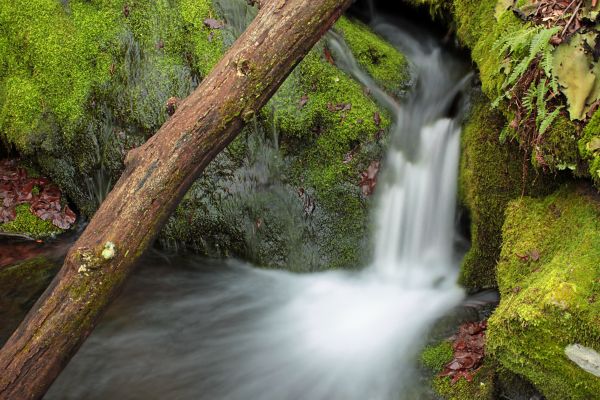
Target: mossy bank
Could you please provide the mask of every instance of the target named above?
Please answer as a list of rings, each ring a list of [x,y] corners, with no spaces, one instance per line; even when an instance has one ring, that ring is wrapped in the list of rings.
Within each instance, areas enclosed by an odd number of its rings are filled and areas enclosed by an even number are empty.
[[[39,166],[40,172],[57,183],[82,215],[91,216],[121,173],[125,154],[148,139],[166,120],[179,99],[186,97],[199,83],[257,12],[244,0],[155,0],[147,2],[116,0],[72,1],[37,0],[25,3],[19,1],[0,4],[0,136],[5,148]],[[335,66],[325,39],[306,57],[251,126],[209,168],[206,175],[192,189],[160,238],[163,245],[191,248],[209,255],[237,255],[267,266],[285,266],[299,243],[310,243],[313,256],[302,269],[357,266],[365,256],[369,200],[359,189],[360,173],[382,155],[382,139],[392,123],[390,117],[358,83]],[[334,30],[346,41],[361,66],[392,95],[402,96],[410,81],[408,64],[404,56],[360,23],[343,18]],[[273,178],[281,188],[278,195],[269,194],[259,181],[250,195],[227,191],[232,182],[248,182],[246,172],[266,163],[279,170]],[[268,161],[256,146],[270,147]],[[30,232],[41,229],[34,225],[17,229]],[[284,227],[294,220],[297,233]]]

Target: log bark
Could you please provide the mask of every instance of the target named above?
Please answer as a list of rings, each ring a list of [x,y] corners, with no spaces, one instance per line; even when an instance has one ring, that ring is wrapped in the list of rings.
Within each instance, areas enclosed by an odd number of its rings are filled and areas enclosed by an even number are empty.
[[[116,295],[140,256],[153,242],[157,234],[180,200],[206,166],[237,134],[246,122],[251,120],[282,83],[294,67],[343,12],[352,0],[261,0],[261,9],[253,22],[196,90],[182,102],[176,112],[149,141],[128,156],[123,174],[86,229],[67,255],[62,269],[0,352],[0,400],[40,399],[94,327],[103,310]]]

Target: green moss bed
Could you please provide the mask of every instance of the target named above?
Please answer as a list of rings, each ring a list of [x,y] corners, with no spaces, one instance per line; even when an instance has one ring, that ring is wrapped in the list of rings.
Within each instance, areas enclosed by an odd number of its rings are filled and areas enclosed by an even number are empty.
[[[600,243],[600,202],[597,194],[585,185],[570,184],[543,199],[521,198],[510,203],[503,229],[503,247],[498,268],[498,282],[502,297],[502,302],[489,321],[487,349],[491,355],[509,369],[527,378],[549,399],[593,399],[600,393],[600,379],[581,369],[565,356],[565,346],[576,343],[600,350]]]

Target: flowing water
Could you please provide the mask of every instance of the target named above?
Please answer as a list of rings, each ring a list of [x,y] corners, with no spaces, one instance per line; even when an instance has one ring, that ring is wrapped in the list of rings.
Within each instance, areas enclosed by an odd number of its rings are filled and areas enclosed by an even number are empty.
[[[360,272],[336,271],[304,275],[257,269],[236,261],[217,262],[193,257],[165,258],[151,256],[128,284],[123,294],[50,390],[45,399],[256,399],[267,400],[300,399],[320,400],[411,399],[423,397],[415,369],[415,359],[433,323],[462,301],[463,292],[456,284],[458,256],[454,250],[455,197],[459,154],[460,93],[468,78],[460,64],[431,37],[376,18],[372,27],[411,58],[416,87],[402,106],[381,91],[357,65],[342,40],[331,34],[328,39],[339,65],[368,88],[397,118],[378,185],[374,261]]]

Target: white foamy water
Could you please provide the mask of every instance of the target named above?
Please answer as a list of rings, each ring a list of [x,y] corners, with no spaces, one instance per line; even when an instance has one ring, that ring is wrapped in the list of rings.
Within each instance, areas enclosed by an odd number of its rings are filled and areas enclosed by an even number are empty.
[[[463,292],[455,283],[458,268],[453,248],[456,187],[459,152],[459,130],[453,109],[457,108],[456,97],[465,82],[458,67],[431,39],[420,34],[408,33],[381,21],[374,28],[409,55],[415,68],[416,86],[408,101],[401,106],[379,89],[356,64],[342,41],[332,35],[329,39],[338,61],[398,117],[378,185],[374,260],[361,273],[336,271],[306,275],[260,270],[230,260],[226,265],[207,266],[208,261],[193,257],[173,260],[176,268],[157,258],[147,262],[151,265],[132,278],[122,298],[113,307],[49,392],[46,399],[188,399],[275,400],[290,399],[323,400],[381,400],[420,397],[415,380],[414,361],[432,324],[462,300]]]

